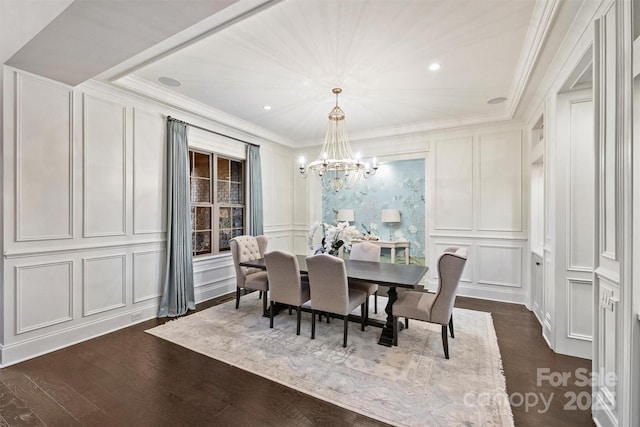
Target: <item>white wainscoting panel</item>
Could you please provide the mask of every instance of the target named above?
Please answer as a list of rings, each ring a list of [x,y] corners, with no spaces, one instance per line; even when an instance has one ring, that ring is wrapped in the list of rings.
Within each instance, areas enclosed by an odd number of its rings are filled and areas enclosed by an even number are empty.
[[[72,126],[72,93],[70,88],[56,83],[30,76],[16,73],[16,189],[16,241],[59,239],[73,237],[73,149]]]
[[[599,275],[599,320],[598,343],[598,367],[600,375],[609,375],[619,379],[621,373],[618,368],[618,355],[617,350],[619,347],[619,321],[620,313],[619,309],[620,295],[618,286]],[[601,384],[597,384],[600,392],[599,398],[603,400],[608,407],[615,408],[617,404],[616,384],[610,382]]]
[[[593,144],[593,104],[591,100],[579,102],[573,102],[570,107],[571,121],[569,185],[569,248],[568,261],[569,269],[589,271],[593,271],[594,219],[594,210],[595,200],[594,187],[595,177],[594,168],[595,162]],[[585,142],[589,144],[585,148]]]
[[[137,303],[162,296],[162,285],[165,273],[166,253],[166,249],[155,249],[157,250],[139,251],[133,252],[133,303]]]
[[[194,277],[195,297],[196,303],[230,293],[236,289],[236,284],[235,271],[231,255],[219,256],[198,260],[194,264]]]
[[[478,175],[478,192],[479,208],[478,229],[484,231],[497,231],[518,232],[522,231],[522,214],[523,210],[522,201],[522,135],[520,131],[505,133],[478,136]]]
[[[263,198],[263,211],[265,227],[280,229],[289,228],[293,217],[293,205],[292,201],[293,197],[291,173],[295,166],[291,157],[276,150],[261,149]]]
[[[156,233],[162,233],[166,231],[166,149],[165,121],[162,115],[158,113],[151,113],[138,109],[133,110],[133,217],[133,234]]]
[[[125,180],[125,146],[126,142],[125,127],[126,106],[85,93],[84,99],[84,237],[120,235],[125,235],[125,201],[126,197]]]
[[[65,322],[73,319],[72,291],[73,287],[73,261],[67,259],[66,261],[15,266],[16,285],[16,334],[27,332]]]
[[[466,242],[457,242],[453,241],[441,242],[440,241],[434,244],[435,249],[430,266],[433,270],[434,279],[439,279],[437,268],[437,262],[446,248],[450,247],[467,248],[467,255],[468,259],[466,263],[461,277],[460,282],[473,283],[473,272],[475,263],[472,245]]]
[[[87,316],[126,306],[126,254],[115,255],[87,258],[83,258],[83,286],[84,300],[83,315]]]
[[[435,141],[434,170],[434,200],[433,204],[434,214],[434,230],[472,230],[473,226],[473,150],[472,137]]]
[[[485,244],[477,244],[478,285],[479,284],[522,288],[522,247],[518,246],[495,245]]]
[[[568,303],[567,318],[567,337],[581,340],[592,341],[593,332],[593,312],[592,308],[593,302],[593,290],[592,281],[588,280],[573,278],[567,278],[567,299]]]

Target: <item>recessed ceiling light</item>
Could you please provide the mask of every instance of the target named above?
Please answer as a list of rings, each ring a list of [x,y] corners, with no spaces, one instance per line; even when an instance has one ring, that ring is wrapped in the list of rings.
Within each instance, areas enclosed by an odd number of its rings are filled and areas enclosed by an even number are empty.
[[[495,97],[497,98],[493,98],[487,101],[487,104],[497,104],[505,102],[508,99],[505,97]]]
[[[441,67],[442,66],[438,63],[433,63],[429,65],[429,70],[434,71],[436,71],[440,69]]]
[[[263,108],[264,110],[269,111],[273,108],[269,105],[264,105]]]
[[[181,86],[181,82],[175,79],[168,77],[164,76],[158,78],[158,81],[167,86],[176,87],[177,87]]]

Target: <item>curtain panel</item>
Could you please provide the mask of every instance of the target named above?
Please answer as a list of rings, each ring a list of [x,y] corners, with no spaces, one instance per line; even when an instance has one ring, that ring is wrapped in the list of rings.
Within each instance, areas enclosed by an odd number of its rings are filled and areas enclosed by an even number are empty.
[[[248,234],[254,236],[258,236],[263,234],[263,204],[262,183],[261,166],[260,147],[252,144],[247,144],[247,150],[249,201],[249,217]]]
[[[167,119],[167,251],[163,289],[159,310],[158,317],[173,317],[183,315],[189,310],[195,310],[195,305],[192,252],[190,199],[189,168],[189,155],[186,124],[172,119]]]

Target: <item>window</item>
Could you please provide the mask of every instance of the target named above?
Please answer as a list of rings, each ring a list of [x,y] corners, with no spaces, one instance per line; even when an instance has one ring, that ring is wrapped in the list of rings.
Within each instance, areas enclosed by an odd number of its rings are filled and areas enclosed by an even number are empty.
[[[190,166],[190,184],[192,227],[192,244],[194,257],[202,255],[222,253],[230,249],[229,240],[236,236],[244,234],[244,226],[245,220],[243,162],[215,154],[190,150],[189,154]]]

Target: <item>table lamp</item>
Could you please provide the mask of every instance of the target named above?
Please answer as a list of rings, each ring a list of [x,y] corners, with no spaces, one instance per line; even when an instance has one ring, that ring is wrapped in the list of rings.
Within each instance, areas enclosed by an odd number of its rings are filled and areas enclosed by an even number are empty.
[[[401,221],[400,215],[400,211],[396,209],[382,209],[381,222],[386,223],[400,223]],[[389,240],[392,241],[392,229],[389,225]]]
[[[354,210],[352,209],[339,209],[337,215],[337,222],[353,222],[354,220]]]

